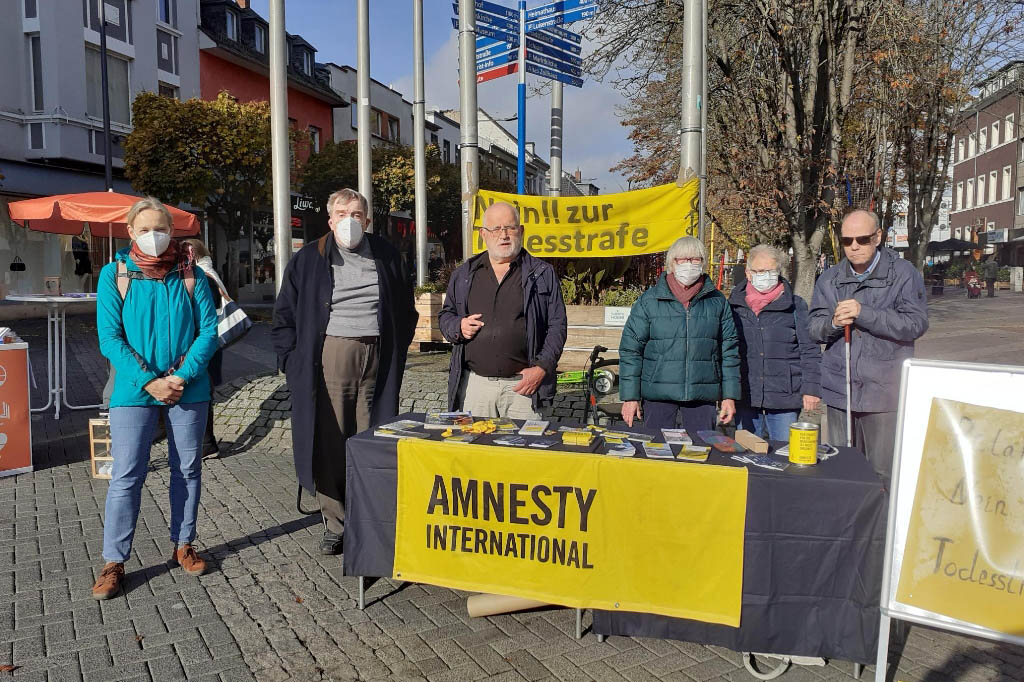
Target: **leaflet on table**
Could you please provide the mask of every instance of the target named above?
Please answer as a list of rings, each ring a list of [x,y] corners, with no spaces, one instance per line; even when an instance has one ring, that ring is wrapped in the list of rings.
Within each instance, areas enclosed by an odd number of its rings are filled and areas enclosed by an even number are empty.
[[[674,459],[675,457],[670,446],[666,443],[661,443],[650,441],[643,443],[644,452],[647,458],[666,459]]]
[[[611,455],[622,457],[630,457],[634,456],[636,451],[635,446],[627,441],[616,443],[609,443],[606,439],[607,447],[605,453]]]
[[[688,435],[686,429],[670,429],[662,428],[661,431],[666,443],[670,444],[687,445],[692,444],[692,440]]]
[[[745,448],[734,440],[716,431],[698,431],[697,436],[706,443],[712,446],[713,448],[722,452],[746,452]]]
[[[645,442],[653,441],[655,437],[645,434],[620,431],[605,431],[603,434],[605,438],[611,437],[626,440]]]
[[[693,462],[707,462],[711,448],[706,447],[690,445],[684,445],[676,456],[678,459]]]
[[[524,436],[514,435],[506,435],[497,437],[492,441],[496,445],[521,447],[526,446],[528,442]]]
[[[528,443],[529,447],[543,448],[545,449],[550,448],[560,443],[561,441],[560,437],[548,436],[545,436],[532,440]]]
[[[495,418],[491,420],[495,427],[496,432],[505,433],[515,433],[519,428],[515,421],[509,418]]]
[[[463,411],[453,412],[432,411],[426,413],[424,424],[425,427],[431,429],[445,429],[454,426],[465,426],[473,423],[472,413]]]
[[[401,438],[410,438],[427,439],[431,438],[431,434],[423,431],[415,431],[380,427],[374,431],[374,436],[400,439]]]
[[[526,436],[543,436],[545,431],[549,425],[549,421],[541,420],[526,420],[523,425],[519,430],[519,435]]]
[[[471,443],[479,438],[479,434],[471,433],[459,433],[444,437],[443,441],[447,443]]]
[[[377,428],[383,430],[415,430],[420,429],[424,426],[423,422],[412,420],[405,419],[378,426]]]
[[[779,461],[767,455],[755,454],[749,454],[745,455],[733,455],[731,459],[747,464],[751,464],[763,468],[776,471],[783,471],[789,467],[789,462],[785,462]]]

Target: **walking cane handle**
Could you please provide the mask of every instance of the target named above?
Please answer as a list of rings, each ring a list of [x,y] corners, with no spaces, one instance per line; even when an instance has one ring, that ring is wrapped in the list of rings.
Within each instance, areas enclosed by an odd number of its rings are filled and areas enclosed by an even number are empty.
[[[844,335],[845,341],[848,345],[851,340],[851,326],[848,324],[844,326]]]

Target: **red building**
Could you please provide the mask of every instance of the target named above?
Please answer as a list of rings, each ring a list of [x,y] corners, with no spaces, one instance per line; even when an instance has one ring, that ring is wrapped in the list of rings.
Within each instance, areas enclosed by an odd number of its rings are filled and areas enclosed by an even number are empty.
[[[240,101],[269,101],[269,23],[249,7],[248,0],[200,0],[199,68],[201,98],[213,101],[224,90]],[[302,162],[323,143],[334,138],[334,109],[349,106],[348,102],[330,87],[328,69],[316,64],[316,48],[297,35],[287,35],[288,65],[288,114],[291,128],[309,133],[310,145],[295,145],[293,164]],[[256,212],[255,223],[239,245],[242,263],[242,282],[250,285],[239,293],[257,300],[271,300],[273,292],[273,256],[267,240],[272,238],[272,209],[268,206]],[[317,205],[312,199],[299,195],[292,189],[292,241],[294,250],[327,232],[326,207]],[[223,235],[218,234],[212,242],[215,259],[226,251],[227,243]]]

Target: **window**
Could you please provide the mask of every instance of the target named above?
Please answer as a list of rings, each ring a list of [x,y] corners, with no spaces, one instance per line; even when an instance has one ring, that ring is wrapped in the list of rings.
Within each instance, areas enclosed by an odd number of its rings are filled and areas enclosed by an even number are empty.
[[[179,74],[178,61],[178,38],[167,32],[157,29],[156,34],[157,56],[157,65],[159,69],[168,73]]]
[[[261,54],[264,54],[266,50],[266,32],[264,27],[257,23],[254,27],[254,47],[255,51]]]
[[[312,152],[316,153],[320,151],[321,137],[321,128],[314,126],[309,126],[310,142],[310,148]]]
[[[355,129],[358,128],[358,107],[355,99],[352,99],[349,107],[350,111],[351,123],[351,127]]]
[[[238,40],[238,20],[237,16],[233,11],[227,10],[225,14],[225,32],[228,39],[236,41]]]
[[[439,146],[439,142],[438,135],[435,133],[431,133],[430,138],[430,143],[434,146]]]
[[[313,62],[312,53],[307,50],[302,50],[302,67],[303,73],[311,77],[313,73]]]
[[[980,130],[979,145],[979,153],[983,153],[987,150],[988,131],[987,127]]]
[[[89,140],[89,150],[91,154],[104,155],[104,143],[105,137],[102,130],[91,130]],[[121,142],[124,139],[116,134],[112,136],[111,154],[113,158],[123,158],[124,152]]]
[[[963,207],[963,182],[959,182],[956,186],[955,193],[955,210],[961,210]]]
[[[31,56],[32,84],[32,99],[34,111],[44,111],[42,66],[40,36],[34,35],[29,38]]]
[[[371,134],[379,137],[383,137],[383,119],[380,111],[372,109],[370,113],[370,128]]]
[[[445,163],[451,163],[451,146],[449,140],[443,140],[443,151],[442,158]]]
[[[176,25],[175,20],[176,9],[174,6],[175,0],[156,0],[157,4],[157,8],[158,20],[169,25]]]
[[[108,87],[111,121],[130,125],[129,62],[108,52]],[[87,113],[94,118],[102,118],[102,111],[101,59],[99,50],[87,45],[85,51],[86,61]]]
[[[1014,114],[1010,112],[1005,118],[1004,136],[1006,140],[1010,140],[1016,136],[1017,134],[1014,127]]]
[[[998,175],[997,171],[992,171],[989,173],[988,184],[988,203],[995,203],[997,199],[998,181]]]
[[[991,137],[992,147],[995,147],[999,145],[999,140],[1000,124],[999,120],[992,123],[991,130]]]
[[[1022,189],[1018,189],[1018,203],[1017,214],[1024,216],[1024,188],[1020,188]]]
[[[975,156],[977,152],[976,141],[976,136],[973,132],[969,134],[968,151],[968,158]]]
[[[974,179],[967,179],[967,193],[965,201],[965,208],[969,209],[973,208],[974,202]]]
[[[397,143],[400,139],[400,123],[397,118],[389,117],[388,120],[388,132],[389,134],[388,139]]]
[[[31,149],[44,149],[43,124],[40,122],[34,122],[29,124],[29,140]]]
[[[985,176],[980,174],[977,178],[977,191],[976,202],[978,206],[984,205],[985,201]]]
[[[37,0],[24,0],[24,14],[25,18],[38,18],[37,5]]]
[[[1002,171],[1002,192],[1001,197],[1004,201],[1012,198],[1011,193],[1011,166],[1005,166]]]
[[[88,0],[88,21],[86,25],[95,31],[100,32],[100,14],[102,9],[106,22],[106,31],[108,39],[119,40],[131,44],[132,40],[131,30],[132,26],[132,3],[127,0]]]
[[[962,138],[957,141],[957,150],[956,161],[964,161],[965,143]]]
[[[179,89],[176,87],[159,81],[158,86],[158,94],[162,96],[174,99],[179,99]]]

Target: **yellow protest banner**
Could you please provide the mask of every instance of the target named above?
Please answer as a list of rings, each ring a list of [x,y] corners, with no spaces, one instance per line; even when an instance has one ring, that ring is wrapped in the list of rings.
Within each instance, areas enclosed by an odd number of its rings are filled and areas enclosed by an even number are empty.
[[[482,227],[484,211],[493,203],[503,201],[517,206],[524,229],[524,248],[537,257],[597,257],[626,256],[663,252],[677,239],[684,236],[697,236],[697,199],[700,187],[696,178],[681,186],[671,184],[621,193],[582,197],[531,196],[480,190],[474,201],[474,226]],[[483,251],[485,247],[480,233],[476,229],[473,242],[474,254]]]
[[[896,597],[899,602],[1007,634],[1024,635],[1024,424],[1024,413],[990,408],[944,399],[933,399]]]
[[[572,607],[653,613],[736,626],[740,622],[747,479],[747,469],[570,453],[535,453],[513,448],[406,439],[398,442],[398,479],[394,574],[396,579],[539,600]]]

